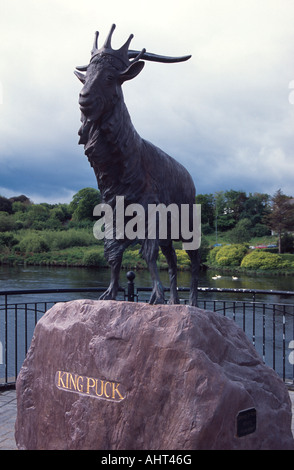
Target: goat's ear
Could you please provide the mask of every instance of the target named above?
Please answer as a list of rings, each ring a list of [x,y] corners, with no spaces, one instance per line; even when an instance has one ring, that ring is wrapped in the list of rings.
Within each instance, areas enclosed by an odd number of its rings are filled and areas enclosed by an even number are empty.
[[[146,62],[140,61],[132,63],[124,72],[121,72],[120,76],[120,80],[122,84],[123,82],[134,78],[140,73],[143,68]]]

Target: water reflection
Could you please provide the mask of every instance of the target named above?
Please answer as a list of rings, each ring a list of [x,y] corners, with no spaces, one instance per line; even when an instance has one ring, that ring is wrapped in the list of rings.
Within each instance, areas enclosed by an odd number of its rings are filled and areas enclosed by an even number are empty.
[[[101,287],[108,286],[110,277],[110,269],[52,267],[36,266],[0,266],[0,290],[58,288]],[[243,275],[237,275],[238,279],[233,280],[231,275],[222,274],[218,279],[214,279],[215,273],[210,270],[200,272],[199,286],[206,287],[271,290],[294,291],[294,276],[263,276],[259,275],[253,276]],[[151,287],[151,281],[149,272],[145,270],[136,271],[136,276],[135,283],[137,287]],[[190,272],[186,271],[178,271],[178,285],[182,287],[188,287],[190,284]],[[169,279],[167,271],[161,271],[160,276],[164,286],[169,287]],[[120,274],[120,282],[123,288],[127,286],[126,271],[122,270]]]

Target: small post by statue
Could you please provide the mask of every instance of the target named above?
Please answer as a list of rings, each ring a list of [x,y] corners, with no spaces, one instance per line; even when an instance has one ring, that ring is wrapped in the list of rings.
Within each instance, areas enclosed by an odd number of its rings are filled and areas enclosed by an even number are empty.
[[[133,282],[135,278],[135,273],[132,271],[128,271],[126,277],[127,275],[128,283],[128,301],[133,302],[134,302],[134,282]]]

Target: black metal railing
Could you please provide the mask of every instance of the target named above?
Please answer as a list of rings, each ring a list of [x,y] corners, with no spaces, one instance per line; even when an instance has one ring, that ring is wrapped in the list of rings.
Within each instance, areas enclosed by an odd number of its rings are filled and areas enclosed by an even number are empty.
[[[290,387],[294,387],[294,292],[284,291],[198,287],[199,307],[204,309],[213,311],[226,316],[237,322],[252,342],[265,363],[274,369]],[[103,286],[98,288],[73,288],[51,289],[16,290],[0,291],[0,389],[11,387],[15,385],[16,378],[30,345],[34,330],[36,324],[43,314],[56,303],[77,299],[82,297],[96,299],[106,290]],[[148,302],[152,287],[136,287],[134,283],[135,275],[129,271],[127,287],[119,290],[118,299],[123,301]],[[190,289],[185,286],[178,288],[181,303],[188,303]],[[169,295],[169,288],[165,288],[167,302]]]

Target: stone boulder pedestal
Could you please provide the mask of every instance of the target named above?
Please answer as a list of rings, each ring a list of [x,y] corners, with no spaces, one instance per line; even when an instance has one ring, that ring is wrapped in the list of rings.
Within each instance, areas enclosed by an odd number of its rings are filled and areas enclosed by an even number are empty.
[[[282,381],[273,370],[265,366],[242,330],[232,321],[215,313],[188,306],[152,305],[126,302],[78,300],[57,304],[48,311],[37,324],[31,346],[17,380],[17,415],[15,436],[18,449],[32,449],[175,450],[212,449],[294,449],[291,430],[291,405],[288,392]]]

